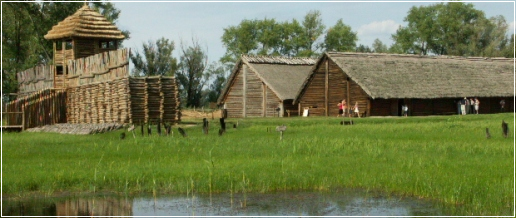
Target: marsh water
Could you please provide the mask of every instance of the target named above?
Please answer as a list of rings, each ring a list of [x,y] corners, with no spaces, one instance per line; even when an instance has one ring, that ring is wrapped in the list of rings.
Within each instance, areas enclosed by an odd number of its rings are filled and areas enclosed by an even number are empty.
[[[225,193],[221,194],[203,195],[198,194],[165,196],[134,196],[130,197],[107,195],[83,197],[72,196],[48,198],[35,197],[21,201],[17,200],[2,200],[2,215],[15,216],[345,216],[434,216],[445,215],[436,205],[430,201],[408,197],[385,196],[380,193],[375,193],[357,190],[345,190],[331,193],[323,192],[287,192],[262,194],[258,193],[236,194]]]

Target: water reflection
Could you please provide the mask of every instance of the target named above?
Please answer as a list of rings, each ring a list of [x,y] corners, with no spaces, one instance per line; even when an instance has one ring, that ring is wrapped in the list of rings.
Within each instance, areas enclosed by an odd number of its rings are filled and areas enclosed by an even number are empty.
[[[124,199],[117,197],[112,197],[99,196],[95,197],[73,198],[36,198],[23,201],[6,201],[2,200],[2,215],[13,216],[132,216],[132,200],[128,199]]]
[[[438,216],[444,214],[430,202],[412,198],[385,197],[378,194],[373,194],[354,190],[352,191],[341,191],[337,193],[302,192],[290,193],[248,194],[221,194],[213,195],[210,199],[209,195],[181,196],[138,196],[130,198],[116,197],[108,197],[35,199],[31,201],[18,202],[12,201],[2,201],[3,208],[2,214],[12,216],[149,216],[290,216],[340,216],[344,215],[351,216]]]

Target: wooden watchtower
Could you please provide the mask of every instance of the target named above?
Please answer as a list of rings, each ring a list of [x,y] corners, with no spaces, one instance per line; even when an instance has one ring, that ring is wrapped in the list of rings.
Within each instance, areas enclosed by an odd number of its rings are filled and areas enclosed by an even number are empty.
[[[104,52],[118,49],[119,41],[125,38],[121,31],[111,22],[107,20],[104,16],[92,9],[86,4],[75,13],[53,27],[44,37],[46,40],[53,40],[54,80],[53,88],[66,88],[68,85],[65,78],[68,74],[67,65],[67,61],[86,57]]]

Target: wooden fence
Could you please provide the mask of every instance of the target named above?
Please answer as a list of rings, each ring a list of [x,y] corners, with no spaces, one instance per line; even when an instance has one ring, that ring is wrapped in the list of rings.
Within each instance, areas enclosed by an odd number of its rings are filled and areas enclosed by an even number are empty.
[[[14,112],[22,112],[23,116],[18,115],[14,116],[6,116],[5,125],[18,125],[22,124],[24,129],[59,123],[66,123],[66,91],[61,89],[45,89],[47,90],[38,91],[24,97],[19,98],[6,104],[4,111],[9,113]]]

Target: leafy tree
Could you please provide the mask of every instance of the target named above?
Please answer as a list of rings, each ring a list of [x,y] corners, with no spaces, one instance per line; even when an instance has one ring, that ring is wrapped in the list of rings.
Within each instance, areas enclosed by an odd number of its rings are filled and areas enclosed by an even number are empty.
[[[133,76],[152,76],[156,75],[169,76],[173,76],[177,68],[177,62],[176,58],[172,57],[172,53],[174,49],[174,42],[163,37],[159,39],[154,43],[150,39],[147,43],[143,43],[143,54],[140,54],[137,50],[134,55],[131,52],[130,58],[134,65],[132,72]]]
[[[371,49],[367,46],[361,44],[356,48],[356,52],[367,53],[371,53]]]
[[[335,26],[331,27],[327,32],[324,43],[325,49],[328,51],[354,51],[356,46],[357,36],[356,32],[352,32],[351,27],[343,23],[342,19],[339,19]]]
[[[302,38],[303,39],[304,47],[303,45],[304,51],[300,52],[301,56],[311,56],[315,55],[316,48],[314,46],[315,41],[324,33],[325,25],[323,24],[320,11],[314,10],[316,11],[311,11],[306,14],[302,23],[304,30],[304,34]]]
[[[242,54],[250,54],[254,50],[258,48],[257,33],[257,21],[253,20],[243,20],[237,27],[231,26],[227,28],[224,28],[224,33],[222,37],[222,44],[226,47],[226,51],[225,55],[221,58],[221,62],[225,63],[230,62],[234,63]]]
[[[515,47],[514,40],[514,34],[512,34],[509,40],[509,44],[505,47],[504,52],[504,56],[508,58],[514,58],[514,54],[515,50],[514,52]]]
[[[216,63],[213,63],[208,67],[207,72],[213,80],[209,87],[206,91],[206,95],[203,98],[203,105],[206,105],[211,102],[216,102],[222,91],[227,79],[226,70],[223,66]]]
[[[372,48],[373,52],[378,53],[384,53],[388,52],[388,48],[387,47],[381,40],[377,38],[378,39],[375,39],[372,45]]]
[[[475,32],[472,37],[472,41],[469,45],[468,49],[469,55],[473,55],[493,57],[499,57],[504,56],[504,52],[505,48],[508,44],[508,38],[506,34],[508,28],[508,24],[503,16],[496,16],[486,20],[482,20],[478,26],[475,26]]]
[[[285,22],[279,25],[280,30],[280,34],[281,42],[278,46],[277,52],[281,55],[291,57],[300,56],[300,52],[303,47],[303,36],[304,32],[303,27],[297,20],[294,19],[290,22]]]
[[[182,102],[185,102],[185,107],[201,106],[202,100],[203,89],[206,84],[210,78],[210,74],[206,72],[207,62],[207,56],[205,51],[201,47],[197,40],[192,40],[193,45],[186,47],[182,43],[181,47],[181,53],[179,68],[176,73],[176,77],[179,83],[180,89],[184,98]]]
[[[251,20],[242,20],[238,26],[232,26],[225,28],[221,39],[223,44],[227,51],[220,61],[226,64],[231,63],[235,63],[238,58],[243,54],[275,55],[292,56],[314,56],[319,46],[315,42],[322,34],[325,27],[322,23],[319,11],[310,11],[305,17],[301,25],[295,18],[290,22],[276,22],[275,19]]]
[[[404,21],[409,23],[407,27],[400,27],[394,35],[391,36],[396,43],[400,44],[403,50],[408,53],[418,53],[426,55],[428,52],[430,45],[434,45],[434,37],[431,36],[436,31],[435,26],[437,12],[436,14],[437,9],[440,5],[434,6],[426,6],[412,7],[409,11],[407,17],[405,17]]]
[[[440,55],[473,56],[501,56],[508,42],[505,33],[507,30],[507,23],[503,17],[499,16],[487,19],[482,11],[475,9],[473,4],[468,4],[461,2],[447,2],[428,6],[412,7],[409,11],[407,16],[404,20],[409,24],[405,27],[400,27],[392,37],[395,42],[396,48],[404,53],[426,54],[431,53]]]
[[[399,54],[405,53],[400,44],[396,43],[393,43],[388,49],[388,53]]]
[[[264,20],[255,21],[256,25],[257,32],[256,39],[260,46],[257,53],[260,55],[267,55],[273,53],[278,53],[278,48],[281,40],[280,33],[281,28],[279,24],[273,19],[269,19],[265,18]]]

